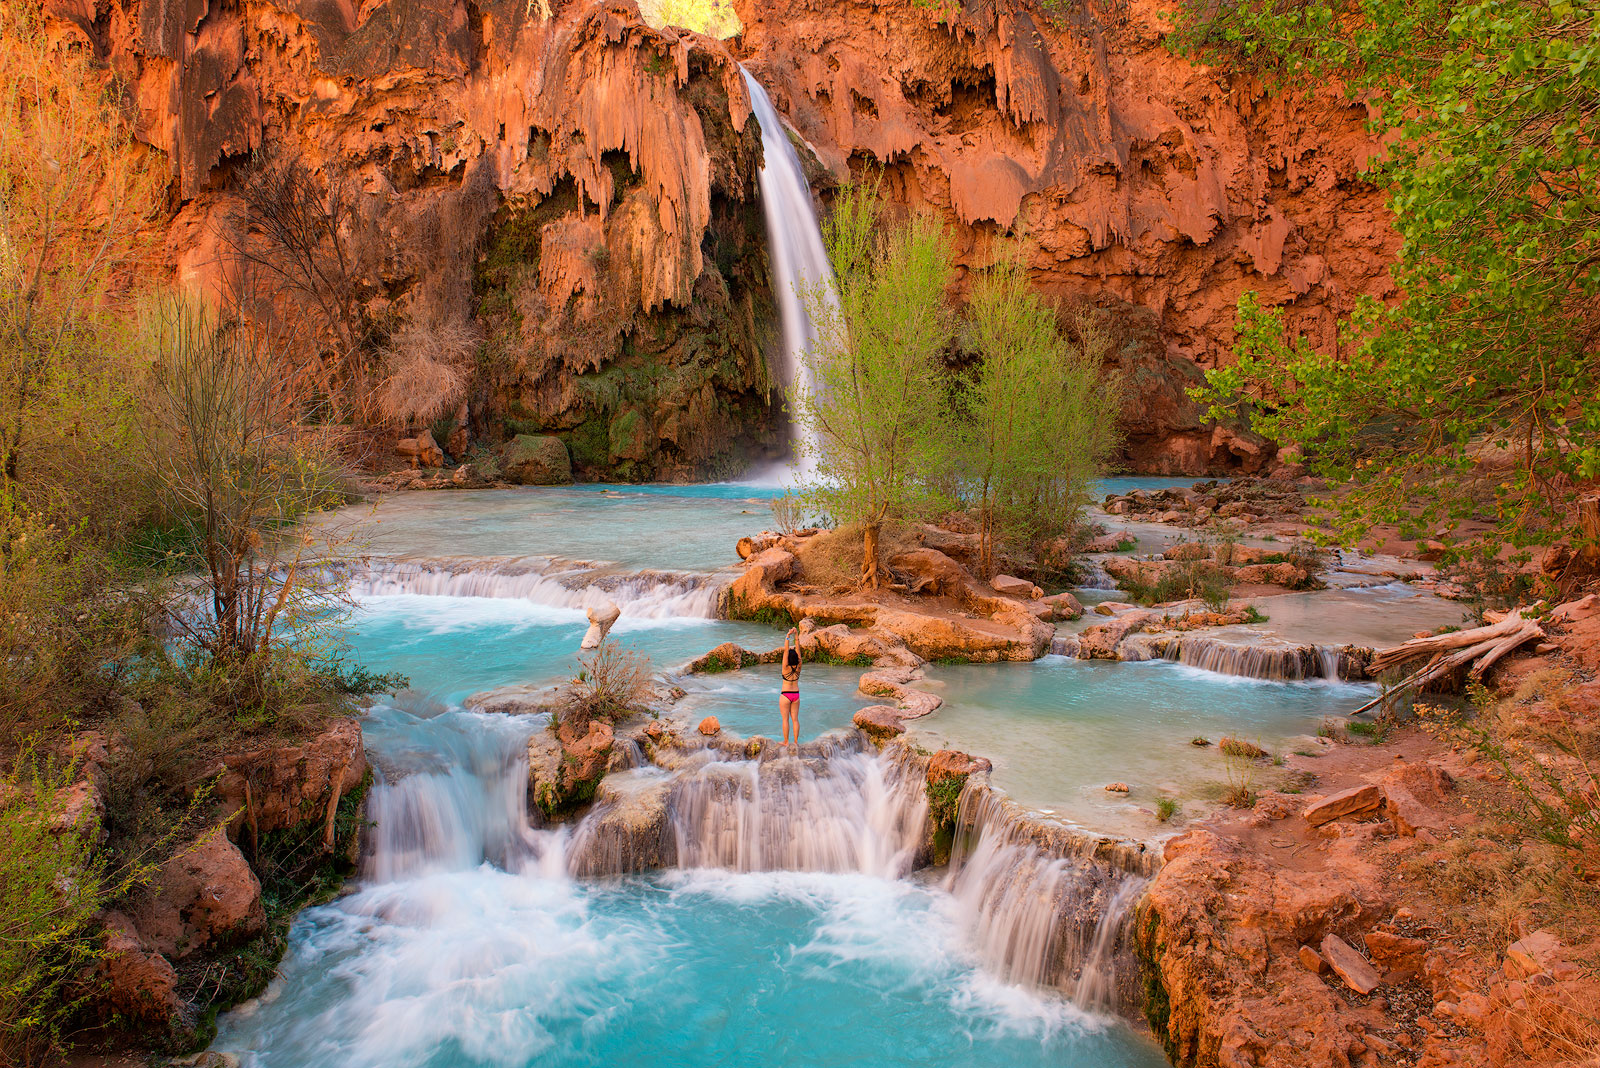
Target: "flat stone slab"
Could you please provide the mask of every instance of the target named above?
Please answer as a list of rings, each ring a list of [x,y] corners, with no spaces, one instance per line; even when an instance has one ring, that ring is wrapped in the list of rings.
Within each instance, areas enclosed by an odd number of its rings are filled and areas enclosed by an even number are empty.
[[[1330,934],[1324,937],[1320,947],[1320,954],[1336,974],[1355,992],[1362,995],[1369,994],[1381,984],[1382,979],[1376,968],[1351,946],[1338,936]]]
[[[1368,784],[1336,793],[1310,805],[1304,812],[1305,819],[1313,828],[1338,819],[1375,812],[1384,802],[1383,791],[1376,785]]]
[[[886,738],[905,733],[905,729],[900,715],[897,710],[888,706],[877,705],[863,708],[854,713],[853,722],[855,726],[875,738]]]

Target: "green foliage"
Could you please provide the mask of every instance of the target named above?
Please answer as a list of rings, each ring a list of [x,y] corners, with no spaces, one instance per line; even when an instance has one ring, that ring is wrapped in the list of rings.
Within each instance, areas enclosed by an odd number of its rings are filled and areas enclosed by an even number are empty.
[[[930,818],[938,828],[949,828],[954,826],[959,809],[959,802],[967,781],[967,775],[952,775],[926,785],[925,789],[928,800]]]
[[[848,657],[839,656],[819,646],[808,655],[808,659],[814,663],[836,666],[851,667],[870,667],[873,662],[872,658],[863,653]]]
[[[823,233],[838,283],[837,306],[821,290],[804,294],[820,338],[806,357],[812,385],[796,384],[790,402],[816,467],[802,497],[809,512],[836,526],[861,526],[864,582],[877,586],[879,528],[887,521],[908,522],[958,506],[974,510],[980,519],[980,569],[992,574],[1000,541],[1023,543],[1031,551],[1078,524],[1090,485],[1114,443],[1115,384],[1100,375],[1106,340],[1086,317],[1077,323],[1078,341],[1070,342],[1018,263],[1005,261],[978,280],[965,313],[959,313],[948,290],[956,275],[948,237],[930,217],[915,216],[902,225],[886,226],[879,214],[876,187],[858,183],[842,188]],[[954,349],[972,362],[963,374],[951,374]]]
[[[736,596],[729,596],[723,606],[722,615],[725,619],[754,623],[781,629],[786,629],[794,625],[795,621],[784,611],[771,605],[764,605],[757,608],[750,607],[743,599]]]
[[[823,234],[838,281],[837,305],[819,291],[804,294],[820,337],[806,357],[813,384],[795,383],[790,401],[804,441],[815,440],[815,475],[803,494],[809,509],[839,525],[860,524],[863,531],[863,578],[870,586],[879,584],[877,541],[880,525],[890,517],[906,519],[931,512],[938,502],[927,481],[933,457],[948,441],[944,417],[946,401],[940,357],[953,335],[953,315],[945,292],[955,272],[947,234],[930,218],[919,217],[904,226],[886,230],[880,226],[875,188],[855,183],[841,190]]]
[[[1346,729],[1350,734],[1364,739],[1373,744],[1379,744],[1387,738],[1389,727],[1388,723],[1376,722],[1353,721],[1346,724]]]
[[[62,529],[0,490],[0,535],[8,547],[0,555],[0,745],[12,745],[34,731],[63,729],[66,715],[95,715],[110,709],[126,676],[128,660],[152,648],[147,621],[160,610],[158,588],[129,589],[120,585],[121,573],[80,523],[75,529]]]
[[[1269,617],[1261,613],[1255,605],[1245,605],[1245,622],[1252,624],[1257,624],[1269,622]]]
[[[996,540],[1015,541],[1034,548],[1076,524],[1090,498],[1091,485],[1115,444],[1116,387],[1102,381],[1100,344],[1071,345],[1061,333],[1054,314],[1033,287],[1024,267],[1016,261],[1004,261],[976,283],[967,312],[967,346],[980,360],[971,375],[957,386],[955,431],[951,436],[957,496],[976,510],[979,520],[979,578],[994,574]],[[1084,338],[1099,337],[1085,318],[1079,329]]]
[[[1169,821],[1175,815],[1179,808],[1178,804],[1174,799],[1164,797],[1157,800],[1156,807],[1156,815],[1158,820],[1164,823]]]
[[[636,710],[648,697],[652,669],[649,657],[634,651],[622,649],[615,641],[606,640],[589,655],[578,657],[579,669],[572,681],[580,704],[586,714],[615,718]]]
[[[1226,610],[1230,597],[1227,573],[1211,560],[1186,560],[1164,569],[1154,582],[1145,582],[1134,579],[1122,580],[1119,584],[1136,603],[1148,605],[1195,599],[1203,601],[1209,610],[1220,612]]]
[[[91,807],[73,808],[81,764],[75,759],[60,760],[42,752],[35,738],[24,743],[13,759],[10,772],[0,777],[0,1063],[34,1064],[60,1052],[64,1026],[93,990],[81,979],[102,954],[97,916],[106,903],[125,893],[149,874],[149,864],[131,863],[113,872],[95,850],[100,828]]]
[[[1303,338],[1284,339],[1281,315],[1248,293],[1239,302],[1238,365],[1212,372],[1202,396],[1220,416],[1242,406],[1262,433],[1298,445],[1320,473],[1357,480],[1357,492],[1340,505],[1340,535],[1357,535],[1375,522],[1396,522],[1412,536],[1482,513],[1494,521],[1488,541],[1527,546],[1553,535],[1564,522],[1578,483],[1600,477],[1600,58],[1600,1],[1538,0],[1507,4],[1468,0],[1225,0],[1220,4],[1186,4],[1176,40],[1209,61],[1246,68],[1287,86],[1337,79],[1351,96],[1376,109],[1375,129],[1389,135],[1386,154],[1371,159],[1367,176],[1387,189],[1403,243],[1394,278],[1403,297],[1392,309],[1367,300],[1347,322],[1340,354],[1316,354]]]

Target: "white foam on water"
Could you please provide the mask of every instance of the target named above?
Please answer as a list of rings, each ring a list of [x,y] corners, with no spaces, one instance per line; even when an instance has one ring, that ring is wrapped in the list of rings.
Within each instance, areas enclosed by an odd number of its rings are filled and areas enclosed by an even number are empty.
[[[723,580],[714,574],[681,572],[614,572],[534,558],[505,561],[374,561],[349,573],[349,592],[360,603],[394,602],[395,598],[410,598],[405,605],[417,605],[417,599],[428,598],[458,606],[475,602],[505,602],[570,614],[570,618],[583,619],[587,610],[612,602],[620,608],[623,620],[652,619],[715,618]],[[528,622],[564,622],[567,616],[543,615],[535,611],[525,615]]]

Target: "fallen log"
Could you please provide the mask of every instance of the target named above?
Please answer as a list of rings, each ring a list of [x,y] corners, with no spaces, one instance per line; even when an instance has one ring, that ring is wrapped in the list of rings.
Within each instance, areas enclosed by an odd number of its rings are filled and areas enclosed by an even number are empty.
[[[1350,715],[1363,714],[1392,697],[1420,687],[1470,665],[1469,675],[1477,679],[1491,666],[1508,653],[1530,641],[1544,639],[1546,633],[1537,621],[1524,619],[1520,609],[1511,612],[1498,621],[1487,626],[1408,640],[1398,646],[1376,652],[1369,662],[1369,672],[1375,676],[1384,669],[1409,663],[1423,657],[1429,658],[1424,665]]]

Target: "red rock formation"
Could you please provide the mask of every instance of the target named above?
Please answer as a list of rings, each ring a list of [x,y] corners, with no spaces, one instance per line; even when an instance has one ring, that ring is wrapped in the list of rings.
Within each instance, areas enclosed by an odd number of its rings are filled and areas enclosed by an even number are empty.
[[[838,177],[881,165],[885,192],[900,203],[933,208],[951,224],[964,266],[977,269],[1008,254],[1009,237],[1026,238],[1032,274],[1049,293],[1096,301],[1120,342],[1114,359],[1132,383],[1125,421],[1131,458],[1150,469],[1192,472],[1225,466],[1257,470],[1271,454],[1258,439],[1206,426],[1182,389],[1199,377],[1194,368],[1226,363],[1233,338],[1234,302],[1248,288],[1287,308],[1286,322],[1324,348],[1334,345],[1336,320],[1363,293],[1384,297],[1393,290],[1387,271],[1397,245],[1380,192],[1359,179],[1357,169],[1379,147],[1363,127],[1368,114],[1329,89],[1310,97],[1273,97],[1248,79],[1190,64],[1164,47],[1165,2],[1138,0],[1102,11],[1091,5],[1054,5],[1052,15],[1030,0],[934,5],[905,0],[735,0],[745,27],[739,51],[825,165]]]
[[[344,181],[357,191],[347,237],[360,251],[353,281],[363,315],[382,330],[440,315],[474,318],[486,336],[470,418],[475,431],[555,432],[566,441],[580,474],[643,478],[714,474],[773,444],[778,420],[760,344],[773,328],[755,176],[761,148],[735,65],[720,42],[644,26],[629,0],[558,0],[549,6],[516,0],[392,0],[366,4],[257,0],[229,6],[160,0],[41,0],[56,17],[77,27],[126,83],[140,138],[163,153],[175,187],[168,251],[180,282],[214,283],[240,165],[258,149],[303,161],[320,180]],[[1394,239],[1380,193],[1356,176],[1377,145],[1364,129],[1367,114],[1328,89],[1310,98],[1270,96],[1253,81],[1196,66],[1167,52],[1160,0],[1046,15],[1033,0],[939,6],[908,0],[738,0],[746,30],[737,47],[835,177],[881,163],[888,197],[934,208],[951,223],[966,268],[992,263],[1023,235],[1034,275],[1050,294],[1095,302],[1094,323],[1111,338],[1107,359],[1130,384],[1123,422],[1129,461],[1155,471],[1259,470],[1272,460],[1271,444],[1243,430],[1210,426],[1184,390],[1230,351],[1236,297],[1247,288],[1288,307],[1288,325],[1331,347],[1337,319],[1360,294],[1389,295]]]
[[[237,170],[258,149],[305,163],[317,182],[341,182],[357,191],[345,238],[357,252],[356,295],[369,321],[393,324],[431,315],[475,316],[486,329],[490,369],[474,403],[473,424],[513,419],[518,430],[550,430],[566,437],[580,470],[632,476],[685,476],[726,467],[769,436],[776,419],[756,324],[768,318],[761,221],[753,200],[760,142],[738,70],[720,43],[688,34],[651,31],[630,2],[406,0],[367,4],[267,0],[223,6],[162,0],[42,0],[47,10],[88,39],[127,85],[139,138],[164,154],[176,201],[167,249],[179,282],[213,285],[224,260],[221,236],[239,208]]]

